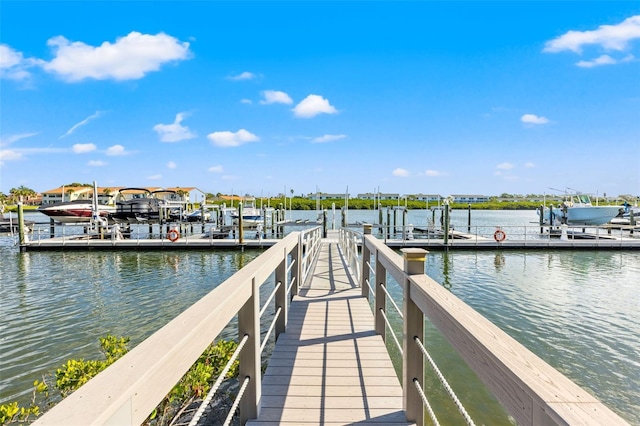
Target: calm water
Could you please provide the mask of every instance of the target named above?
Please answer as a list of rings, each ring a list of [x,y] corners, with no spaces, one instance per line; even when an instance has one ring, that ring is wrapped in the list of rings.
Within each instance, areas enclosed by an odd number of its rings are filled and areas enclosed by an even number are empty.
[[[9,238],[0,239],[0,403],[17,400],[27,403],[33,380],[53,371],[69,358],[95,358],[99,356],[97,338],[108,333],[129,336],[133,347],[261,253],[257,251],[216,250],[212,251],[92,252],[29,252],[20,254]],[[547,251],[430,252],[426,265],[427,273],[539,356],[593,394],[632,424],[640,423],[640,253],[607,251]],[[434,329],[427,327],[427,341],[435,359],[448,374],[450,382],[470,411],[478,413],[480,419],[491,419],[490,404],[481,398],[473,402],[475,382],[467,379],[469,373]],[[527,233],[536,234],[536,212],[492,212],[473,212],[472,225],[528,227]],[[349,211],[349,222],[377,221],[377,213]],[[407,222],[423,227],[431,213],[412,211]],[[467,228],[467,211],[453,211],[455,229]],[[292,212],[293,219],[315,219],[316,212]],[[440,420],[446,424],[447,414]]]

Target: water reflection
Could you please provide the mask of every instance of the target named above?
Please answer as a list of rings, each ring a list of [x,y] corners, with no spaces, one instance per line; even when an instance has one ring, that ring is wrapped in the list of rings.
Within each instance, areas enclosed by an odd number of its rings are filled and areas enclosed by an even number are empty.
[[[99,352],[97,338],[108,333],[130,337],[132,345],[136,345],[183,311],[261,253],[262,251],[217,250],[213,252],[196,251],[140,252],[51,252],[5,253],[1,258],[2,283],[0,289],[3,322],[0,327],[0,404],[16,399],[28,404],[32,381],[60,366],[68,358],[95,358]]]
[[[615,411],[634,424],[640,424],[640,362],[636,356],[640,351],[640,298],[637,291],[640,280],[640,254],[632,252],[576,251],[547,251],[469,253],[465,252],[430,253],[426,272],[510,335],[585,389],[589,390]]]
[[[450,258],[449,253],[450,252],[447,251],[443,252],[442,265],[442,273],[443,277],[442,286],[450,290],[452,286],[449,268],[450,270]]]

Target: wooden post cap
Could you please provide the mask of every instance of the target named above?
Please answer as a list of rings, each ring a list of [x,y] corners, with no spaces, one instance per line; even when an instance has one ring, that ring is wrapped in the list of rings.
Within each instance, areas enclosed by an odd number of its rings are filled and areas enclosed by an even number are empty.
[[[403,254],[404,262],[404,269],[405,273],[412,275],[419,274],[424,274],[424,264],[426,260],[426,254],[429,252],[420,248],[404,248],[400,250]]]
[[[364,234],[371,234],[372,232],[372,224],[365,224],[367,223],[363,224],[363,230]]]

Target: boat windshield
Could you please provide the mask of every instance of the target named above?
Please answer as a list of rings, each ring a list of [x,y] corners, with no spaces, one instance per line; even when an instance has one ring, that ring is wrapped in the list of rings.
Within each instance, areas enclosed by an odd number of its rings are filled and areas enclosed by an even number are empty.
[[[585,194],[581,194],[577,195],[578,202],[582,204],[591,204],[591,202],[589,196]]]

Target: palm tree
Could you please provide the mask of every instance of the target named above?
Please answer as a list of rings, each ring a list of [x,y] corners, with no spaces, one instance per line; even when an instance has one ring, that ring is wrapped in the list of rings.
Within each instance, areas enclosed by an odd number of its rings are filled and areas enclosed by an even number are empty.
[[[33,190],[22,185],[20,187],[16,188],[12,188],[10,191],[10,196],[14,203],[15,202],[21,198],[19,197],[22,197],[27,198],[31,196],[35,196],[37,193]]]

